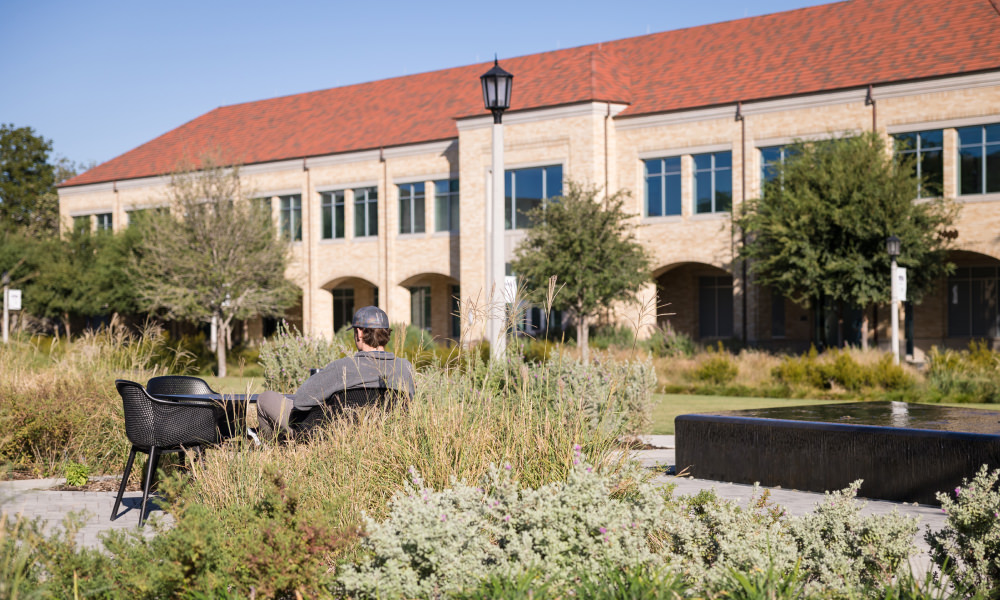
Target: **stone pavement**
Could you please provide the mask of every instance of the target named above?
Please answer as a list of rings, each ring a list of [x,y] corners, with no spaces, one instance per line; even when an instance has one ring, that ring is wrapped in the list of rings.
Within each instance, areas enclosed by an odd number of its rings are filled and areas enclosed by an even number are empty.
[[[62,483],[60,479],[40,480],[0,482],[0,511],[9,515],[20,514],[29,519],[41,517],[48,527],[59,526],[65,516],[71,512],[86,511],[87,521],[77,537],[82,546],[100,548],[99,533],[113,529],[135,529],[138,521],[141,492],[125,492],[119,518],[113,522],[109,520],[116,492],[90,492],[56,491],[49,489]],[[745,503],[752,493],[753,486],[666,475],[666,467],[674,465],[674,436],[645,436],[641,439],[652,449],[633,451],[634,457],[645,467],[658,469],[662,474],[655,475],[655,481],[676,484],[676,494],[690,495],[705,489],[715,489],[719,497]],[[921,578],[930,566],[927,546],[923,539],[923,532],[928,528],[937,530],[944,526],[945,520],[940,508],[922,505],[865,500],[864,514],[885,514],[895,510],[903,514],[920,516],[921,529],[915,540],[921,553],[911,561],[916,575]],[[771,500],[782,506],[792,515],[802,515],[810,512],[824,499],[822,494],[777,488],[766,488],[771,490]],[[169,524],[172,518],[154,506],[150,518],[160,518]],[[152,527],[145,527],[144,533],[152,535]]]
[[[64,479],[41,479],[34,480],[0,481],[0,513],[13,517],[18,515],[26,519],[40,518],[44,523],[46,532],[61,526],[64,518],[72,512],[82,513],[85,518],[84,525],[77,534],[77,541],[84,547],[101,548],[99,536],[103,531],[137,529],[141,492],[126,492],[119,508],[119,517],[114,521],[109,520],[117,492],[95,492],[61,491],[49,489],[64,483]],[[168,523],[172,522],[172,517],[159,509],[151,498],[148,522],[156,517]],[[153,528],[146,526],[143,533],[150,536],[154,533]]]

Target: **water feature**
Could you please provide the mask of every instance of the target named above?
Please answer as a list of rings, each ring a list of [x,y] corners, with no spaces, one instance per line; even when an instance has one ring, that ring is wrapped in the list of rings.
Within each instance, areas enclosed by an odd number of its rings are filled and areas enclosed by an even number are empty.
[[[843,488],[856,479],[864,479],[859,494],[869,498],[937,504],[935,493],[956,488],[964,477],[971,478],[982,464],[1000,467],[1000,411],[895,402],[864,402],[787,407],[682,415],[675,419],[677,472],[684,470],[698,478],[745,483],[753,483],[819,492]]]

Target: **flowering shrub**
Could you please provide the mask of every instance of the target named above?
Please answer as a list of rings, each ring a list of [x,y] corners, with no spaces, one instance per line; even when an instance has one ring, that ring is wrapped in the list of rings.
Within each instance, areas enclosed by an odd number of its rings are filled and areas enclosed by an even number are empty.
[[[484,580],[532,578],[533,585],[571,585],[579,573],[638,568],[654,572],[664,567],[683,578],[693,589],[708,593],[732,590],[734,573],[769,573],[782,582],[797,582],[806,593],[822,597],[849,597],[864,589],[876,595],[889,588],[915,550],[916,519],[899,515],[863,516],[855,498],[860,481],[831,495],[809,516],[791,518],[756,491],[748,507],[718,498],[712,491],[675,499],[647,481],[635,465],[610,476],[589,465],[576,446],[568,479],[532,489],[518,487],[509,467],[492,469],[478,488],[460,481],[439,492],[429,488],[414,469],[404,490],[393,497],[387,519],[381,522],[366,517],[367,536],[362,543],[368,554],[360,563],[343,567],[337,578],[346,594],[365,597],[437,597],[475,588]]]
[[[492,576],[513,577],[532,571],[544,572],[550,582],[570,582],[574,573],[614,567],[638,566],[658,562],[647,541],[665,504],[661,491],[645,481],[634,467],[609,477],[602,475],[585,461],[578,447],[574,450],[574,465],[567,479],[532,489],[522,489],[512,477],[510,466],[492,468],[479,488],[459,481],[441,492],[427,488],[417,471],[411,469],[411,482],[392,498],[389,518],[382,523],[366,518],[368,534],[363,543],[371,556],[360,564],[346,566],[338,577],[348,594],[372,597],[435,597],[478,585],[481,579]]]
[[[967,479],[951,493],[940,493],[936,495],[947,515],[946,525],[942,530],[926,532],[925,539],[930,546],[932,560],[950,575],[954,583],[985,594],[1000,587],[1000,492],[996,489],[1000,470],[989,471],[987,466],[983,465],[970,483]]]
[[[351,350],[338,339],[331,341],[321,338],[304,337],[295,327],[281,321],[273,337],[262,344],[260,351],[260,362],[264,370],[264,388],[284,393],[294,392],[309,376],[311,368],[322,368],[332,361],[347,355]]]
[[[810,582],[806,589],[836,591],[847,597],[853,589],[863,588],[871,590],[883,589],[908,569],[908,560],[916,551],[913,540],[918,528],[917,518],[904,516],[894,511],[887,515],[861,515],[863,504],[856,501],[857,492],[862,482],[858,480],[843,490],[826,494],[823,502],[813,513],[789,520],[789,534],[795,541],[802,569],[808,576]]]

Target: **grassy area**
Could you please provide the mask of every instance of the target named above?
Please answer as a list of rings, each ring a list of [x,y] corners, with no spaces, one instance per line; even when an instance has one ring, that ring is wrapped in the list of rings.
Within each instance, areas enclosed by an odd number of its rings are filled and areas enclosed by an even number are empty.
[[[654,402],[652,420],[652,434],[661,434],[670,435],[674,434],[674,418],[679,415],[691,413],[793,406],[824,404],[837,402],[828,400],[790,399],[720,396],[704,396],[680,394],[654,394]]]
[[[262,376],[250,377],[243,377],[236,375],[224,377],[210,376],[199,376],[203,379],[208,382],[211,388],[216,391],[224,393],[259,393],[265,390],[263,384],[264,380]]]
[[[708,412],[822,404],[843,403],[847,401],[800,399],[782,399],[723,396],[706,396],[679,394],[653,394],[652,434],[674,435],[674,419],[677,415],[700,412]],[[1000,404],[950,403],[935,403],[936,405],[986,410],[1000,411]]]

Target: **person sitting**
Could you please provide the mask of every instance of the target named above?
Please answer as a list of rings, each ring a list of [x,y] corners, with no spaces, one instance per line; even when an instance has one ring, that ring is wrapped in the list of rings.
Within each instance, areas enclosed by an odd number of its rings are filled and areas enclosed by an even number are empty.
[[[288,436],[294,433],[291,423],[292,411],[307,411],[324,406],[336,394],[354,388],[377,389],[386,388],[411,398],[415,392],[412,363],[384,350],[391,333],[387,314],[376,306],[366,306],[355,312],[352,322],[354,341],[358,351],[354,355],[333,361],[321,370],[308,378],[294,394],[283,394],[272,391],[266,391],[258,395],[257,408],[261,435],[266,439],[270,439],[276,434]]]

